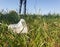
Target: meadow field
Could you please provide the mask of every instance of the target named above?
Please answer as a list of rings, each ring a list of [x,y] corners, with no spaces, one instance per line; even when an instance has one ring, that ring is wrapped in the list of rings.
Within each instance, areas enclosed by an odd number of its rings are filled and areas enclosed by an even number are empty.
[[[14,11],[12,11],[8,13],[3,14],[5,13],[0,12],[0,23],[3,23],[1,24],[0,25],[0,47],[60,47],[60,15],[59,14],[55,14],[41,15],[34,15],[36,14],[32,15],[27,15],[29,14],[25,15],[19,15]],[[20,34],[22,33],[18,34],[14,33],[10,30],[8,30],[8,26],[6,25],[17,23],[21,18],[22,16],[26,21],[28,27],[28,31],[29,30],[27,34]]]

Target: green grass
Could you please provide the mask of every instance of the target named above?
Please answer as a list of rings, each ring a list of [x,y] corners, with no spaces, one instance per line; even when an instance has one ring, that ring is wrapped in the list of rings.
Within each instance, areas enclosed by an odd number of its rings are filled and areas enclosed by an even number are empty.
[[[27,34],[23,34],[19,33],[21,34],[16,34],[9,30],[8,31],[7,25],[13,22],[7,23],[10,21],[6,22],[4,20],[0,20],[1,21],[3,21],[3,24],[0,25],[0,47],[60,47],[60,16],[55,15],[57,16],[50,15],[52,16],[47,15],[49,16],[46,15],[46,16],[30,15],[28,15],[23,18],[26,20],[28,27],[29,30]],[[15,21],[15,23],[16,23],[16,22]]]

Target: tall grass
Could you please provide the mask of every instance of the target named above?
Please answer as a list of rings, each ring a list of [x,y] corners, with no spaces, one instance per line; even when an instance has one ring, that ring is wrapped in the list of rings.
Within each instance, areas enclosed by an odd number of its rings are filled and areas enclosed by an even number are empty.
[[[7,25],[11,24],[12,23],[17,23],[21,17],[22,16],[24,15],[20,15],[20,17],[17,13],[13,12],[15,13],[11,12],[13,13],[9,12],[11,13],[3,14],[1,12],[0,17],[0,22],[2,22],[2,24],[0,26],[0,47],[60,47],[60,16],[58,15],[47,15],[43,16],[39,15],[27,15],[23,18],[26,20],[28,27],[29,30],[27,34],[20,34],[22,33],[18,34],[11,32],[13,31],[8,30]],[[14,20],[12,19],[10,18],[14,18]],[[12,14],[13,14],[13,15],[12,16]]]

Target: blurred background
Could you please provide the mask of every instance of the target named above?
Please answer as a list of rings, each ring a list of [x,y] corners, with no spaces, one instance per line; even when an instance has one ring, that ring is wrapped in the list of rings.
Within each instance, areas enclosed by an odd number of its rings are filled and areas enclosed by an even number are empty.
[[[30,14],[45,14],[52,13],[50,14],[54,13],[58,13],[59,15],[60,11],[60,8],[59,3],[60,5],[60,0],[27,0],[27,13]],[[19,10],[19,0],[0,0],[0,11],[3,11],[4,9],[5,12],[10,10],[14,10],[18,12]],[[22,12],[23,14],[23,10],[22,8]]]

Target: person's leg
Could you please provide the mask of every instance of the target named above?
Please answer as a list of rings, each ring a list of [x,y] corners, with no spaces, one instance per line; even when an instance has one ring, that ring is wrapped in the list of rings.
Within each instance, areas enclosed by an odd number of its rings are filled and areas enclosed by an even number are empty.
[[[26,14],[26,4],[27,0],[24,0],[24,14]]]
[[[19,10],[19,14],[21,14],[21,11],[23,0],[20,0],[20,4],[19,8],[20,6]]]

